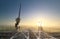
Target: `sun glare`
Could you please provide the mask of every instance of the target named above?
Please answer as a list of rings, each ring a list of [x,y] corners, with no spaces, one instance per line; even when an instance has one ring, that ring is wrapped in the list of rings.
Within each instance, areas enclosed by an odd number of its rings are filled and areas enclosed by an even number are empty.
[[[39,22],[38,21],[37,26],[42,26],[42,24],[43,23]]]

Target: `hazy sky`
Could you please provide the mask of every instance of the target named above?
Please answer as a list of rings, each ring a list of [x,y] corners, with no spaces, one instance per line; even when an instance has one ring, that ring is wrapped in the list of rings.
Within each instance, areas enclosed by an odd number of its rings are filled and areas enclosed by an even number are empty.
[[[20,0],[22,1],[18,0],[0,0],[0,25],[14,25],[15,23],[15,19],[16,19],[19,12],[20,1],[22,6],[21,11],[21,23],[19,24],[24,25],[35,25],[40,22],[42,24],[40,25],[47,26],[60,26],[60,0]]]

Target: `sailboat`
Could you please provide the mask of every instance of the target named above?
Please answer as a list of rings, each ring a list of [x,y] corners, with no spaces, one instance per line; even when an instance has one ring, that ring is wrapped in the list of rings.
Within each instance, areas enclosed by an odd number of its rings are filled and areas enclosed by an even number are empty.
[[[21,3],[20,5],[19,12],[18,16],[16,20],[15,26],[17,33],[14,34],[16,35],[14,35],[9,39],[58,39],[54,37],[49,35],[43,31],[42,27],[39,28],[38,31],[34,32],[36,31],[28,30],[20,32],[18,32],[19,27],[18,27],[20,20],[21,7]],[[39,29],[40,29],[40,30],[39,31]]]

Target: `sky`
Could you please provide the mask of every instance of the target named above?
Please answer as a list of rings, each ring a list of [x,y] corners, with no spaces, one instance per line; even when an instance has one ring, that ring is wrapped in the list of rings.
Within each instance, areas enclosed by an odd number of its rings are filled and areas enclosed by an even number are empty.
[[[0,25],[14,25],[15,24],[15,20],[17,17],[19,12],[20,2],[21,4],[21,18],[20,16],[21,20],[20,25],[34,25],[32,26],[37,25],[37,23],[41,24],[43,26],[52,26],[50,27],[56,26],[54,27],[60,26],[60,0],[0,0]]]

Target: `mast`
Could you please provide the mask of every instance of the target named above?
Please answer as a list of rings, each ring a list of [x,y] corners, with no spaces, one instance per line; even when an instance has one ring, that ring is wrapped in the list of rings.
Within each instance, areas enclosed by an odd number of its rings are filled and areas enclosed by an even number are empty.
[[[21,2],[20,5],[18,16],[16,19],[15,27],[17,31],[19,27],[18,26],[20,22],[20,18],[21,8]]]
[[[18,18],[20,18],[21,8],[21,3],[20,3],[19,14],[18,13]]]

